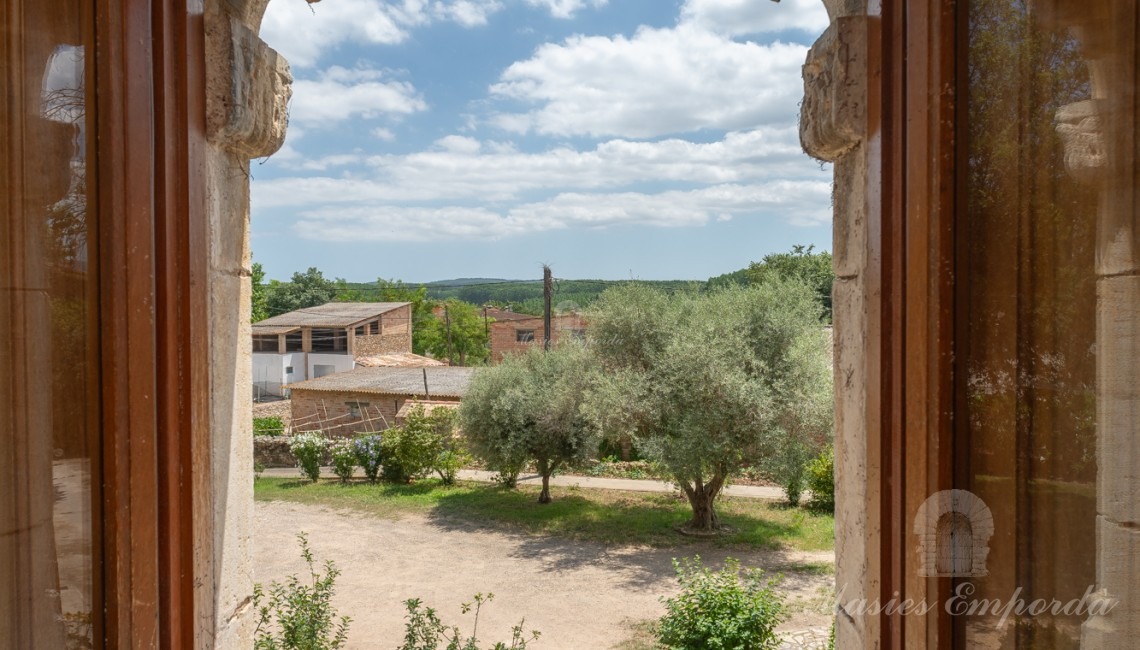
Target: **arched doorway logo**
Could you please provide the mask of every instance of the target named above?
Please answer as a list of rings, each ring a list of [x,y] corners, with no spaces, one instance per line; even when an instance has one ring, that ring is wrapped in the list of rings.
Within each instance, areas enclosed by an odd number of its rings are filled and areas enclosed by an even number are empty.
[[[967,490],[954,489],[938,492],[927,499],[919,508],[914,522],[914,532],[919,542],[918,552],[920,556],[919,575],[925,577],[979,577],[987,575],[986,562],[989,550],[988,543],[994,532],[992,512],[981,499]]]

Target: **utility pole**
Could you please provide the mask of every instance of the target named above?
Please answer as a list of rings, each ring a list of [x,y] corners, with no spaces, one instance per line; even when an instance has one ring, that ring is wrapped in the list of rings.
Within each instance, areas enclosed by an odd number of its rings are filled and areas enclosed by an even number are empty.
[[[445,304],[445,319],[447,339],[449,362],[448,366],[453,365],[453,355],[451,331],[448,307]]]
[[[543,265],[544,279],[544,350],[549,351],[551,347],[551,309],[553,288],[552,279],[552,273],[549,265]]]
[[[483,311],[484,318],[485,332],[485,347],[490,349],[491,343],[489,333],[488,309],[485,305]]]

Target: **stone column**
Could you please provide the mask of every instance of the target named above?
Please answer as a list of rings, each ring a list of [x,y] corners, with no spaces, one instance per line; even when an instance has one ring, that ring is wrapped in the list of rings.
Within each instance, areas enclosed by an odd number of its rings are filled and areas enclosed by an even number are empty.
[[[195,507],[195,519],[204,523],[195,542],[197,639],[199,648],[251,648],[254,624],[252,602],[252,419],[250,389],[252,384],[250,315],[251,267],[249,244],[249,160],[273,154],[284,142],[291,78],[287,62],[258,38],[258,29],[268,0],[207,0],[205,8],[208,146],[205,155],[207,242],[208,261],[204,289],[208,294],[209,352],[209,458],[195,457],[195,469],[202,478]]]
[[[836,647],[847,649],[875,647],[879,635],[877,617],[860,615],[855,606],[879,599],[879,569],[871,564],[876,555],[878,522],[872,520],[879,495],[870,487],[870,458],[866,428],[867,410],[867,337],[868,293],[864,273],[867,262],[867,153],[863,145],[866,128],[867,74],[867,19],[863,0],[825,0],[832,23],[810,50],[803,71],[805,94],[801,112],[800,132],[803,149],[817,159],[834,162],[833,262],[836,279],[833,288],[835,419],[836,527],[836,581],[839,592]]]

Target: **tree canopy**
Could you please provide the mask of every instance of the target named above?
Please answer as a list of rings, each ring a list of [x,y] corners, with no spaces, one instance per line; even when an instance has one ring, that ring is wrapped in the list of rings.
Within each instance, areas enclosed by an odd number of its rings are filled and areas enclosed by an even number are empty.
[[[452,365],[464,366],[484,364],[489,357],[487,325],[482,313],[473,305],[454,299],[442,302],[444,310],[439,316],[433,315],[422,324],[422,341],[424,350],[437,358],[450,358]]]
[[[473,378],[459,409],[460,425],[472,453],[494,469],[514,471],[526,461],[533,461],[543,479],[539,503],[550,502],[549,478],[557,469],[585,461],[598,445],[597,430],[586,417],[583,407],[593,362],[585,348],[580,343],[566,342],[547,352],[534,347],[524,354],[508,356],[500,365],[480,370]]]
[[[338,294],[338,281],[326,279],[317,267],[311,267],[303,273],[295,272],[288,283],[271,280],[266,290],[266,306],[269,317],[308,307],[321,305],[333,301]]]
[[[707,531],[720,526],[713,503],[727,482],[744,468],[784,451],[787,439],[825,440],[831,432],[831,376],[828,338],[819,320],[819,306],[811,288],[801,282],[769,278],[759,285],[669,296],[645,286],[626,286],[606,291],[589,314],[591,347],[603,372],[595,374],[582,409],[593,424],[609,437],[633,434],[641,449],[669,473],[687,496],[694,513],[689,527]]]
[[[768,254],[761,261],[752,263],[746,271],[751,284],[762,284],[770,280],[795,280],[805,284],[814,291],[823,308],[825,320],[830,322],[832,307],[832,288],[834,277],[831,252],[826,251],[814,252],[814,246],[795,245],[791,252]]]

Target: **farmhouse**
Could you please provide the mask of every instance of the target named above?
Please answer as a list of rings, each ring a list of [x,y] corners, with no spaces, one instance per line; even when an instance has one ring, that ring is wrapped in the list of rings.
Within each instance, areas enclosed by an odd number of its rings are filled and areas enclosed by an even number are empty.
[[[542,345],[545,338],[544,317],[488,309],[488,317],[495,320],[489,324],[490,334],[491,364],[499,364],[506,354],[524,351],[533,345]],[[551,344],[567,338],[581,340],[585,339],[586,325],[585,321],[577,312],[551,316]]]
[[[349,436],[359,432],[379,431],[393,425],[406,416],[408,409],[418,402],[430,407],[456,407],[466,391],[475,368],[437,366],[416,368],[396,367],[363,367],[289,385],[294,431],[320,430],[331,436]]]
[[[412,354],[411,305],[406,302],[376,303],[333,303],[287,312],[252,325],[253,379],[255,395],[283,395],[283,385],[353,369],[358,365],[356,357],[370,357],[378,355]]]

